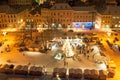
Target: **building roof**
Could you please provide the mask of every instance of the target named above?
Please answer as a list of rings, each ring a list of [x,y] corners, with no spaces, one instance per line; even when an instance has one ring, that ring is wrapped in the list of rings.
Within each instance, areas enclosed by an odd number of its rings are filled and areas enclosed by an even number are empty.
[[[73,7],[72,6],[73,10],[78,11],[96,11],[94,8],[94,6],[84,6],[80,7]]]
[[[0,13],[15,14],[16,14],[23,11],[23,10],[28,9],[31,7],[29,6],[14,6],[4,5],[0,5]]]
[[[57,3],[50,8],[52,10],[72,10],[72,8],[69,4],[65,3]]]
[[[39,14],[41,14],[41,6],[35,6],[37,7],[33,7],[32,10],[28,11],[30,12],[30,14],[34,15],[38,13]]]
[[[120,15],[120,6],[110,5],[112,6],[107,6],[107,9],[103,12],[101,12],[101,14],[106,15]]]
[[[0,13],[16,13],[16,10],[7,5],[0,5]]]

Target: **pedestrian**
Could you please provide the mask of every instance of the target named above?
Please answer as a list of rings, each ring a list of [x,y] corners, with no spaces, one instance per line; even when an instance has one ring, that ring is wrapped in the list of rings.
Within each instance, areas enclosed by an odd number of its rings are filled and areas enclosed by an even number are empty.
[[[43,65],[43,69],[44,75],[47,75],[46,67]]]
[[[66,66],[68,67],[68,62],[66,62]]]
[[[3,51],[0,52],[3,53]]]
[[[89,55],[87,55],[87,59],[89,59]]]
[[[23,54],[22,52],[23,56],[25,56],[24,52]]]
[[[83,53],[85,57],[86,55],[85,51],[84,53]]]
[[[94,58],[96,54],[93,54],[92,58],[94,59]]]
[[[29,61],[28,66],[31,64]]]
[[[66,65],[66,61],[64,61],[64,68]]]

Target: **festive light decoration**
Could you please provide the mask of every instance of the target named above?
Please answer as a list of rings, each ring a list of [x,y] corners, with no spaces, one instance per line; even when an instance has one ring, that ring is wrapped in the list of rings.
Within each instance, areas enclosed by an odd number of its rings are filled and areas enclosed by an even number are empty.
[[[43,4],[46,0],[35,0],[35,2],[39,4]]]

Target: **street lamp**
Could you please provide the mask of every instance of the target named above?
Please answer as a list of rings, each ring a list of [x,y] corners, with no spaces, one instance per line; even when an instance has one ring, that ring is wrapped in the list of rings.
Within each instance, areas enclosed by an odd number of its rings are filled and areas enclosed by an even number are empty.
[[[3,32],[2,34],[4,35],[2,36],[6,36],[7,32]]]
[[[94,21],[96,12],[92,11],[88,13],[91,13],[92,17],[92,25],[91,29],[94,29]]]

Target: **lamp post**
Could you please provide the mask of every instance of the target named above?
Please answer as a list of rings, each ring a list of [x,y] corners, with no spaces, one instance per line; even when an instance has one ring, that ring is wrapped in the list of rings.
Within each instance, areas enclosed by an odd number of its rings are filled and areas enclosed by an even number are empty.
[[[91,29],[94,29],[94,20],[96,12],[92,11],[90,12],[89,12],[92,16],[92,25]]]
[[[27,38],[31,39],[32,41],[32,34],[34,26],[34,22],[33,19],[28,19],[27,21],[26,19],[26,24],[24,29],[23,30],[24,35],[23,36],[23,41]]]

